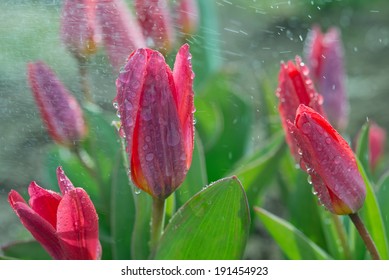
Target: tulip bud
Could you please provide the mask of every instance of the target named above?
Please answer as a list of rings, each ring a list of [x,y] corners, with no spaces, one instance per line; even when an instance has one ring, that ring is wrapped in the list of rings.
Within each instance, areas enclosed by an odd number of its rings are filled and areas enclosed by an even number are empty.
[[[190,35],[195,33],[198,27],[199,21],[199,12],[197,4],[195,0],[181,0],[177,1],[179,2],[176,7],[177,21],[178,26],[179,26],[182,33],[183,37],[186,37]]]
[[[94,206],[87,193],[81,188],[75,188],[59,166],[57,169],[57,176],[62,195],[49,190],[43,189],[34,182],[29,185],[28,192],[30,197],[28,205],[19,193],[13,190],[9,193],[8,200],[11,206],[24,226],[54,259],[65,260],[79,260],[83,259],[87,260],[100,259],[101,255],[101,248],[98,236],[98,217]]]
[[[286,63],[281,63],[281,66],[279,74],[279,82],[276,94],[277,94],[279,101],[279,110],[282,124],[286,137],[286,141],[292,154],[296,159],[299,157],[298,150],[294,141],[289,133],[287,121],[294,121],[296,110],[301,103],[312,108],[321,114],[324,114],[322,107],[322,99],[321,95],[317,93],[309,76],[309,71],[308,69],[301,60],[301,58],[297,56],[295,65],[291,60]]]
[[[36,102],[41,114],[43,120],[47,127],[49,133],[53,140],[62,145],[71,146],[76,142],[81,140],[86,136],[87,130],[86,124],[84,120],[81,108],[74,96],[72,96],[50,68],[44,63],[40,61],[28,64],[28,80]]]
[[[61,36],[62,40],[66,46],[78,59],[86,57],[96,52],[99,39],[96,32],[95,9],[93,4],[93,0],[64,0],[61,19]]]
[[[345,78],[343,56],[343,48],[341,42],[339,29],[335,28],[331,28],[327,33],[323,34],[318,26],[314,26],[308,34],[305,49],[306,62],[311,71],[311,76],[319,92],[323,97],[323,106],[329,121],[337,129],[343,129],[347,126],[348,105],[345,87]]]
[[[370,166],[373,171],[376,170],[378,164],[384,153],[384,151],[386,140],[386,131],[375,123],[374,122],[370,124],[369,133],[369,162]]]
[[[164,53],[168,53],[172,49],[174,45],[174,32],[172,20],[169,9],[168,2],[167,0],[135,0],[135,8],[139,24],[141,25],[143,32],[144,37],[151,42],[148,47],[155,48]]]
[[[304,105],[300,105],[297,110],[294,124],[288,121],[289,130],[301,151],[300,155],[301,165],[302,169],[309,174],[316,193],[321,203],[330,211],[335,214],[342,215],[354,213],[358,211],[363,205],[366,193],[365,185],[360,173],[353,153],[349,145],[329,123],[325,118],[311,108]]]
[[[128,54],[138,48],[145,47],[146,45],[145,41],[142,35],[142,32],[138,23],[134,18],[124,0],[96,0],[97,15],[102,34],[103,43],[107,52],[110,63],[115,70],[119,71],[120,67],[124,64]]]
[[[194,110],[193,97],[193,74],[190,60],[189,45],[183,45],[177,54],[173,72],[166,63],[163,56],[159,52],[149,49],[139,49],[130,55],[126,64],[116,81],[117,93],[115,100],[121,121],[121,130],[126,140],[126,148],[131,170],[131,177],[135,185],[155,197],[163,199],[169,196],[183,181],[190,166],[192,157],[194,136],[193,115]]]

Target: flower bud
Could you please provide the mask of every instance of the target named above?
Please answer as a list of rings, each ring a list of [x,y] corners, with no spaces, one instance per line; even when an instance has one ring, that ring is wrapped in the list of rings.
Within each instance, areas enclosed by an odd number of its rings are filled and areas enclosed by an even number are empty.
[[[52,139],[59,144],[67,146],[71,146],[85,137],[87,133],[87,129],[81,108],[75,97],[71,95],[52,70],[52,69],[43,62],[40,61],[28,64],[28,80],[33,93],[34,98],[39,109],[44,122]]]
[[[191,35],[195,33],[198,27],[199,23],[199,12],[198,8],[197,3],[195,0],[179,0],[177,5],[176,6],[177,23],[184,38]]]
[[[369,163],[372,170],[375,171],[380,160],[384,154],[385,145],[386,141],[386,131],[378,125],[376,123],[372,122],[370,125],[369,132]]]
[[[321,114],[324,114],[322,107],[322,99],[321,95],[317,93],[309,76],[309,71],[308,69],[301,60],[301,58],[297,56],[295,65],[291,60],[286,63],[281,63],[281,66],[279,74],[279,82],[276,94],[277,94],[279,101],[279,111],[283,128],[286,136],[286,141],[292,154],[296,159],[299,157],[298,150],[292,137],[289,133],[287,121],[294,121],[296,110],[301,103],[312,108]]]
[[[121,121],[121,130],[126,140],[126,148],[131,170],[131,178],[136,186],[154,196],[162,199],[168,197],[183,181],[190,166],[192,158],[194,134],[193,114],[194,110],[193,95],[193,74],[190,60],[189,45],[183,45],[177,54],[173,72],[169,67],[160,53],[150,49],[139,49],[131,54],[123,70],[116,81],[117,95],[114,101],[118,104],[117,108]]]
[[[54,259],[65,260],[89,260],[100,259],[101,255],[101,246],[98,237],[98,217],[94,206],[87,193],[81,188],[75,188],[59,166],[57,169],[57,176],[62,195],[49,190],[43,189],[34,182],[31,182],[28,188],[28,192],[30,197],[28,205],[19,193],[13,190],[9,193],[8,200],[11,206],[24,226]]]
[[[305,55],[307,64],[311,71],[311,76],[319,93],[323,96],[323,106],[329,121],[337,129],[343,129],[347,126],[348,108],[347,96],[345,89],[345,80],[343,52],[343,48],[341,42],[339,29],[335,28],[328,29],[328,32],[323,34],[318,26],[314,26],[308,34],[305,49]]]
[[[308,173],[311,178],[312,183],[320,201],[328,210],[335,214],[342,215],[354,213],[358,211],[363,205],[365,199],[366,191],[365,185],[358,168],[355,157],[349,145],[329,123],[325,118],[311,108],[304,105],[300,105],[297,110],[294,124],[288,120],[289,130],[301,152],[300,154],[301,166],[304,171]]]

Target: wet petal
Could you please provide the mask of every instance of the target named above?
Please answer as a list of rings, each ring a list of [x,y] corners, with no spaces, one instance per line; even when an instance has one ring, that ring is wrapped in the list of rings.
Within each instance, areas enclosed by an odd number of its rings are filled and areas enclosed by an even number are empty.
[[[56,171],[57,175],[58,184],[62,194],[64,195],[68,192],[74,189],[74,187],[72,183],[69,179],[65,174],[62,168],[63,167],[58,167]]]

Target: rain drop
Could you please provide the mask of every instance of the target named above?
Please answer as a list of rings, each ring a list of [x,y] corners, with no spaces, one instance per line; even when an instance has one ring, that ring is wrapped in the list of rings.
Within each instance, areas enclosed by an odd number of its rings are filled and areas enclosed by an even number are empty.
[[[311,124],[309,123],[304,123],[302,126],[302,130],[304,134],[309,134],[311,131]]]
[[[308,183],[311,184],[312,184],[312,179],[310,175],[308,175],[307,180]]]
[[[154,154],[152,153],[150,153],[146,155],[146,161],[150,161],[149,162],[153,160],[154,158]]]

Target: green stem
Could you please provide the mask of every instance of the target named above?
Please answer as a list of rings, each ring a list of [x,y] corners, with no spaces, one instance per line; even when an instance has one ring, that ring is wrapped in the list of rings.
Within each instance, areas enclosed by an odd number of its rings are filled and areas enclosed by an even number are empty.
[[[358,232],[365,244],[367,248],[371,255],[372,259],[376,260],[380,260],[381,259],[374,242],[371,237],[363,222],[358,214],[359,213],[354,213],[349,215],[349,216],[351,220],[354,224]]]
[[[152,210],[151,225],[150,250],[151,254],[150,257],[153,258],[156,252],[157,247],[159,243],[160,238],[163,232],[164,225],[165,211],[165,199],[161,199],[154,197],[153,198]]]
[[[83,93],[85,100],[91,103],[94,103],[94,101],[93,97],[91,93],[88,77],[87,64],[87,60],[84,58],[79,58],[77,59],[78,63],[80,78],[80,82],[81,90]]]
[[[342,225],[338,215],[332,214],[331,215],[332,219],[335,225],[336,230],[338,234],[341,243],[342,249],[343,247],[344,257],[347,259],[351,259],[352,257],[347,241],[346,237],[346,233],[344,228]]]

